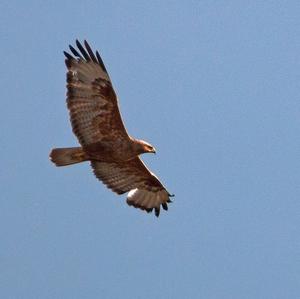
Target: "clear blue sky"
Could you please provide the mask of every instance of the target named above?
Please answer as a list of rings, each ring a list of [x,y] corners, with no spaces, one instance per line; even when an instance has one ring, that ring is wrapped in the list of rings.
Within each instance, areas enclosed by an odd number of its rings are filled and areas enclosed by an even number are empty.
[[[0,297],[5,298],[203,298],[207,299],[300,298],[300,1],[161,1],[4,1],[0,3],[1,68],[0,169]],[[71,129],[65,104],[65,70],[63,52],[76,38],[88,40],[93,48],[100,51],[117,91],[124,120],[131,135],[147,140],[157,148],[157,155],[144,156],[144,160],[176,197],[168,212],[162,212],[159,218],[128,207],[124,197],[113,194],[94,178],[88,163],[65,168],[56,168],[47,160],[51,147],[78,145]]]

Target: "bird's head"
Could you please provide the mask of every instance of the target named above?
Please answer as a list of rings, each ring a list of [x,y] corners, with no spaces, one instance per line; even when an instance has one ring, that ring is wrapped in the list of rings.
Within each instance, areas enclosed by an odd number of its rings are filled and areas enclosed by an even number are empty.
[[[139,145],[140,153],[156,153],[156,151],[154,147],[150,144],[142,140],[140,140],[138,141]]]

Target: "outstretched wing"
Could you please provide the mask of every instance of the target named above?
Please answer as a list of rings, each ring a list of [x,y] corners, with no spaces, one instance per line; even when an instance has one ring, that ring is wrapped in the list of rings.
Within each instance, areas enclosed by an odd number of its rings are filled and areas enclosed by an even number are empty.
[[[91,165],[93,169],[95,176],[116,193],[121,194],[128,192],[127,204],[150,212],[155,208],[155,215],[159,217],[160,209],[160,204],[165,210],[169,209],[167,203],[171,202],[170,198],[171,196],[155,175],[149,171],[139,157],[122,163],[114,162],[107,162],[91,161]]]
[[[109,76],[98,51],[94,54],[88,43],[84,41],[85,49],[77,39],[76,44],[79,50],[79,52],[70,45],[70,50],[75,57],[64,51],[66,58],[65,62],[68,70],[67,75],[67,105],[69,110],[71,122],[74,134],[76,135],[81,145],[85,146],[92,143],[98,142],[104,139],[114,139],[119,138],[124,139],[129,138],[123,123],[119,110],[117,97],[112,86]]]

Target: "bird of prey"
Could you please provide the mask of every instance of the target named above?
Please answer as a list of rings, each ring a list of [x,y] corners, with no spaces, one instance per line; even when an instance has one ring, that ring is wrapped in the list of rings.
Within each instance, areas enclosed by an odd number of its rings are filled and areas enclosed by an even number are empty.
[[[150,212],[154,209],[156,217],[160,215],[160,206],[167,211],[171,195],[157,178],[145,165],[138,155],[145,153],[155,153],[155,148],[150,144],[142,140],[135,139],[128,134],[122,120],[118,105],[118,100],[107,71],[98,51],[94,53],[88,43],[84,40],[84,46],[76,39],[77,50],[70,45],[71,54],[64,52],[67,71],[67,105],[73,132],[76,136],[81,146],[69,148],[54,148],[50,154],[51,161],[57,166],[64,166],[82,162],[89,161],[96,177],[112,190],[118,194],[128,193],[127,200],[128,205]]]

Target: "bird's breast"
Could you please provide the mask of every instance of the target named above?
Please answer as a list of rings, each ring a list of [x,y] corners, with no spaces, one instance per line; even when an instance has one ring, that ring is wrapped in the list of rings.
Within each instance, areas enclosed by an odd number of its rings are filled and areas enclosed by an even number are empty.
[[[84,151],[87,153],[91,160],[106,161],[113,161],[117,162],[127,161],[137,156],[135,152],[132,149],[130,142],[123,140],[113,141],[103,141],[91,144],[84,147]]]

